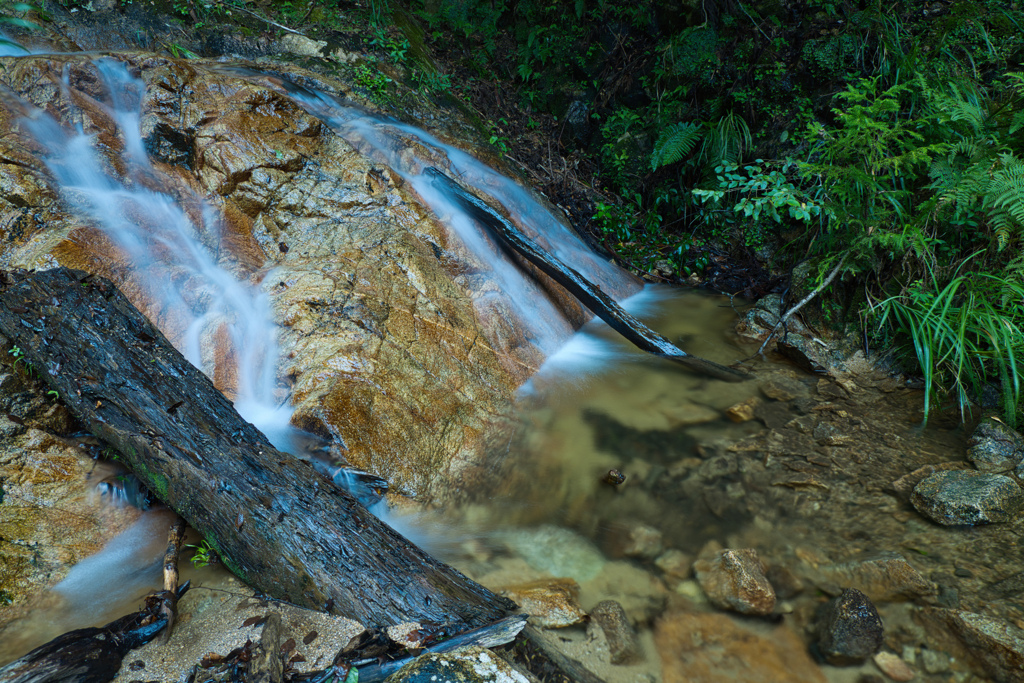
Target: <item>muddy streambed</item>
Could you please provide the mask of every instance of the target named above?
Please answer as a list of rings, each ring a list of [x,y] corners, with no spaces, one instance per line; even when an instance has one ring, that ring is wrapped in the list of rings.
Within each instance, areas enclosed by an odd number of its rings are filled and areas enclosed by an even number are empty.
[[[1002,651],[1024,624],[1020,595],[1024,565],[1019,546],[1020,523],[958,528],[941,527],[922,518],[907,501],[900,478],[926,465],[964,461],[967,430],[952,416],[939,416],[920,428],[921,395],[854,356],[839,377],[814,376],[778,359],[750,361],[751,380],[734,385],[698,377],[631,349],[601,323],[591,323],[520,390],[521,429],[494,460],[491,488],[466,493],[464,504],[447,509],[391,516],[395,526],[484,584],[532,604],[553,643],[609,681],[869,681],[883,675],[873,661],[841,667],[823,664],[815,656],[820,611],[845,588],[856,587],[871,598],[884,623],[884,650],[922,681],[1014,680],[1012,653]],[[691,352],[725,364],[751,354],[757,345],[734,335],[736,312],[728,298],[676,290],[650,288],[629,301],[630,310]],[[693,563],[724,548],[756,550],[777,598],[768,616],[744,616],[712,606],[692,572]],[[76,601],[63,602],[25,622],[15,649],[24,649],[69,627],[103,622],[131,608],[139,593],[139,576],[159,584],[158,565],[129,559],[125,546],[117,547],[135,582],[132,596],[101,586],[102,609],[77,574]],[[245,591],[221,569],[188,570],[197,586],[195,620],[204,626],[182,636],[198,640],[219,629],[244,640],[252,629],[238,629],[258,601],[227,599]],[[605,631],[581,617],[607,599],[618,603],[638,632],[638,651],[627,663],[613,664]],[[193,663],[185,654],[207,646],[161,648],[153,643],[127,659],[120,680],[164,680]],[[1003,628],[1004,641],[990,642],[950,625],[961,614],[979,614]],[[620,484],[609,483],[610,469],[625,476]]]
[[[859,352],[846,360],[834,377],[810,374],[778,358],[748,362],[752,380],[735,385],[697,377],[630,349],[599,323],[589,325],[522,390],[522,451],[508,454],[492,497],[460,511],[464,521],[502,520],[518,528],[491,535],[504,545],[478,548],[478,558],[461,566],[484,583],[498,588],[548,576],[571,576],[578,581],[584,611],[608,597],[619,602],[639,629],[645,649],[645,663],[601,668],[607,680],[722,681],[868,680],[882,674],[871,659],[859,666],[836,667],[817,663],[818,623],[822,609],[845,588],[858,588],[875,603],[884,625],[884,651],[903,660],[917,680],[1022,680],[1020,661],[1024,561],[1019,544],[1022,522],[972,527],[942,527],[922,517],[908,502],[910,488],[929,464],[966,469],[965,449],[971,426],[960,425],[958,415],[939,414],[921,428],[922,393],[873,368]],[[628,303],[646,322],[693,353],[727,364],[755,353],[758,344],[735,335],[736,313],[728,298],[650,288]],[[712,607],[691,571],[694,561],[713,556],[723,548],[756,550],[777,597],[770,617],[741,616]],[[596,661],[607,661],[601,629],[578,626],[559,632],[564,645]],[[1007,637],[999,644],[949,624],[965,612],[985,615]],[[607,483],[609,469],[626,475],[619,486]]]

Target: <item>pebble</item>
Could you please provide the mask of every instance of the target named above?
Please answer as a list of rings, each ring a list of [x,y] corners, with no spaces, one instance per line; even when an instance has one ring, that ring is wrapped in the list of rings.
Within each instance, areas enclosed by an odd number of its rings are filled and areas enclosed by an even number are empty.
[[[735,404],[727,409],[725,413],[728,419],[735,423],[740,423],[752,420],[755,416],[755,410],[761,402],[760,397],[753,397],[742,402]]]
[[[643,659],[643,655],[637,635],[622,606],[614,600],[604,600],[595,605],[590,611],[591,623],[598,625],[604,634],[608,645],[611,663],[616,665],[636,663]]]
[[[894,681],[905,682],[914,679],[915,675],[915,671],[905,662],[900,657],[890,652],[884,651],[876,654],[873,659],[876,665],[882,672],[885,676]]]
[[[694,571],[698,581],[711,603],[719,607],[750,615],[767,615],[773,611],[776,599],[774,590],[764,574],[764,566],[753,549],[721,550],[710,559],[700,558],[694,564]]]
[[[928,649],[923,649],[921,653],[921,659],[922,665],[926,672],[930,674],[939,674],[948,671],[950,667],[950,659],[947,654],[939,651]]]
[[[689,578],[691,574],[693,561],[691,556],[677,549],[669,549],[657,558],[654,563],[664,574],[666,577],[674,579],[681,580]]]
[[[967,457],[979,471],[995,473],[1009,472],[1024,462],[1024,437],[996,418],[987,416],[979,424],[968,441]]]
[[[624,557],[631,557],[645,559],[652,559],[660,555],[663,549],[663,536],[661,531],[645,524],[632,522],[611,524],[605,537],[604,548],[606,554],[613,559],[618,559]]]
[[[835,665],[848,665],[860,663],[878,651],[883,642],[883,625],[876,609],[866,595],[856,589],[848,588],[837,598],[831,602],[822,620],[819,637],[819,648],[829,663]]]

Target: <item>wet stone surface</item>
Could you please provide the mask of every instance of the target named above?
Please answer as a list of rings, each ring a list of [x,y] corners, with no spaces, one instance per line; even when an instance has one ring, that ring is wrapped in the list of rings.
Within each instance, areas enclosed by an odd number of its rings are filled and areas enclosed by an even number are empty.
[[[822,654],[829,663],[841,666],[858,663],[875,654],[883,644],[884,634],[883,624],[876,609],[867,596],[855,589],[845,589],[841,595],[829,603],[822,618],[818,646]]]
[[[1024,508],[1024,493],[1013,479],[1005,476],[965,470],[935,473],[921,481],[914,489],[911,500],[915,508],[923,514],[942,525],[963,525],[1005,523],[1017,519]]]

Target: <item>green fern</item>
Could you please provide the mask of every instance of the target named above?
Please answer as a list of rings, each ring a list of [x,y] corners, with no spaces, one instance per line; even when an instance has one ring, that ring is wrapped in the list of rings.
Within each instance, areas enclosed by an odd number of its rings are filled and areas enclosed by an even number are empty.
[[[679,122],[664,129],[659,136],[650,158],[652,171],[684,159],[693,149],[704,134],[704,129],[699,123]]]

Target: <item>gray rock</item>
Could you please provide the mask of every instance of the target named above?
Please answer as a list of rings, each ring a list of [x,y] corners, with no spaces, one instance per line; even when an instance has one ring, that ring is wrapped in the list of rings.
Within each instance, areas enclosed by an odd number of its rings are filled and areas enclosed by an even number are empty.
[[[479,647],[467,647],[444,653],[428,653],[419,657],[386,679],[386,683],[424,683],[432,681],[439,683],[529,683],[529,680],[492,652]]]
[[[915,487],[910,501],[920,513],[942,525],[957,525],[1007,522],[1017,517],[1024,508],[1024,492],[1011,478],[1001,475],[970,471],[947,471],[936,473],[924,479]]]
[[[992,417],[985,417],[978,426],[968,441],[967,457],[979,471],[999,473],[1012,471],[1024,462],[1024,437],[1000,421]]]
[[[953,655],[960,659],[974,660],[996,682],[1021,683],[1024,679],[1024,631],[1010,623],[977,613],[945,609],[933,609],[922,612],[923,621],[930,633],[940,634],[946,631],[952,638],[943,643]]]
[[[866,595],[856,589],[848,588],[829,605],[822,621],[819,636],[819,648],[828,662],[835,665],[850,665],[859,663],[878,652],[883,642],[883,625],[876,609]]]
[[[535,529],[524,529],[509,531],[502,538],[509,548],[519,555],[533,568],[561,577],[572,577],[581,582],[590,580],[599,574],[606,562],[605,557],[591,542],[571,530],[551,525],[543,525]]]
[[[923,649],[921,653],[922,664],[926,672],[930,674],[938,674],[946,672],[950,669],[950,660],[948,655],[939,651],[928,649]]]
[[[664,549],[662,532],[650,526],[637,522],[617,522],[611,524],[607,532],[603,546],[606,554],[612,558],[632,557],[650,559],[657,557]]]
[[[609,649],[611,664],[627,664],[639,662],[643,659],[643,655],[636,632],[629,620],[622,606],[614,600],[605,600],[600,602],[591,609],[590,614],[591,622],[599,626],[605,636]]]
[[[780,338],[777,342],[776,347],[777,352],[803,370],[812,374],[820,374],[835,375],[846,370],[841,355],[829,346],[822,345],[816,338],[790,333],[784,340]]]

